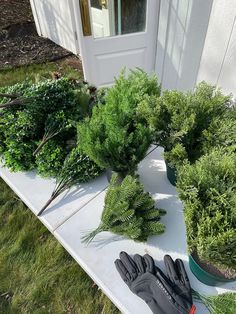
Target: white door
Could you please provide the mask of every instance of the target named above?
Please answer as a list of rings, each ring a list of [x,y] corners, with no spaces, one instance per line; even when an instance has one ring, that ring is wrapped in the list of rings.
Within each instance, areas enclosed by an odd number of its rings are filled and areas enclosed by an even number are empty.
[[[97,86],[106,86],[111,85],[114,81],[114,77],[118,76],[122,68],[132,69],[136,67],[142,68],[149,73],[154,71],[156,55],[157,37],[159,10],[159,0],[80,0],[80,8],[77,6],[81,13],[78,19],[78,28],[80,48],[80,52],[82,59],[84,74],[85,78],[88,82]]]
[[[114,32],[115,27],[114,6],[114,0],[110,0],[107,5],[107,7],[104,3],[104,5],[97,0],[91,0],[91,18],[93,34],[94,38],[98,38],[102,37],[111,36],[115,35],[115,30]]]

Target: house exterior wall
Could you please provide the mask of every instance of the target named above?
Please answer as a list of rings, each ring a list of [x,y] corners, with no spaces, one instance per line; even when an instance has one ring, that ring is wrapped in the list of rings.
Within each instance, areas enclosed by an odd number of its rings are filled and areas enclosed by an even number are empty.
[[[162,83],[163,89],[175,89],[186,90],[191,89],[200,81],[205,80],[210,83],[222,87],[223,91],[227,93],[231,92],[236,96],[236,77],[234,69],[236,68],[236,9],[235,0],[161,0],[160,7],[159,24],[157,44],[157,52],[155,70],[159,79]],[[37,28],[39,35],[49,38],[56,43],[74,53],[79,54],[79,46],[80,38],[76,38],[76,27],[78,36],[80,34],[77,21],[79,12],[77,0],[30,0]]]
[[[225,1],[219,0],[214,0],[204,47],[198,73],[197,81],[205,80],[222,88],[224,92],[228,93],[232,92],[236,97],[236,4],[235,0],[229,0]]]
[[[76,30],[74,15],[76,13],[73,8],[71,0],[30,0],[31,5],[37,30],[39,35],[50,39],[54,42],[68,50],[76,54],[80,53],[79,52],[79,46],[77,37]]]
[[[236,9],[235,0],[229,0],[225,1],[219,0],[166,0],[161,2],[160,19],[158,35],[156,72],[162,83],[163,89],[176,89],[185,90],[192,89],[199,82],[203,80],[222,88],[225,93],[232,93],[236,96],[236,75],[235,71],[236,65]]]
[[[174,89],[187,90],[193,88],[197,80],[202,53],[211,13],[212,0],[166,0],[161,2],[159,27],[158,31],[157,52],[156,72],[162,83],[163,89]]]

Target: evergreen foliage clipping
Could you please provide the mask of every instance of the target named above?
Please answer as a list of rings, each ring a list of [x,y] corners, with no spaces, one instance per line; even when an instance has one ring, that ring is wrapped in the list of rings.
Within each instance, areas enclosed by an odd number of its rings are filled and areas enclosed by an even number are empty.
[[[108,231],[139,241],[146,241],[149,236],[163,233],[165,229],[164,225],[160,221],[161,216],[166,213],[164,210],[155,208],[155,203],[149,193],[143,191],[143,186],[139,183],[138,179],[129,175],[125,177],[121,184],[117,184],[117,175],[113,175],[106,195],[104,208],[101,219],[101,222],[98,228],[82,238],[83,242],[90,243],[97,234],[103,231]]]
[[[42,148],[37,155],[35,159],[38,174],[43,177],[57,177],[58,174],[61,170],[63,166],[64,161],[69,151],[65,148],[66,144],[64,140],[59,141],[54,139],[50,139]]]
[[[212,296],[206,295],[201,294],[194,290],[193,289],[192,295],[193,293],[193,298],[198,302],[205,304],[205,305],[208,309],[210,313],[211,314],[235,314],[236,304],[236,293],[225,293],[217,295]]]
[[[203,132],[203,153],[207,153],[214,148],[214,147],[219,146],[225,147],[226,150],[236,152],[236,116],[234,117],[230,115],[226,115],[228,116],[223,119],[221,118],[217,118],[213,120],[208,129]]]
[[[70,153],[65,159],[62,167],[56,177],[56,184],[54,190],[46,204],[45,204],[37,215],[41,215],[46,208],[50,205],[52,201],[56,199],[59,195],[72,187],[81,183],[87,182],[97,177],[101,174],[102,170],[99,166],[93,162],[90,158],[82,153],[80,147],[77,145]]]
[[[131,71],[127,79],[125,76],[125,72],[123,71],[113,87],[107,91],[104,106],[94,107],[92,117],[86,120],[78,126],[79,134],[79,141],[82,148],[97,164],[104,168],[110,168],[115,171],[126,173],[132,173],[136,170],[137,165],[145,156],[145,154],[151,142],[150,131],[144,119],[140,119],[136,113],[136,109],[138,105],[143,99],[149,95],[160,96],[160,87],[155,76],[151,77],[141,70]]]

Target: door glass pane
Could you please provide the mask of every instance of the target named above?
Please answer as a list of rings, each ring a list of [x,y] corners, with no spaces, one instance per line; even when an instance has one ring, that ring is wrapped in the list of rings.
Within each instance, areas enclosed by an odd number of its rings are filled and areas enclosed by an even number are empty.
[[[91,21],[93,32],[95,38],[110,36],[120,35],[145,31],[146,23],[146,0],[90,0],[91,6]]]

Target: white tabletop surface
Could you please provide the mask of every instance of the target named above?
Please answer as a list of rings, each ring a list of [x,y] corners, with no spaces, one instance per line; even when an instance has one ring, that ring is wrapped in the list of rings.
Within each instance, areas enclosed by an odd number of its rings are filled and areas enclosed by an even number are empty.
[[[107,187],[108,183],[106,176],[104,174],[89,183],[82,184],[67,191],[58,196],[41,215],[39,218],[51,232],[53,231],[64,222],[72,215],[89,202],[102,191]],[[0,175],[2,178],[32,211],[36,215],[48,200],[55,186],[55,179],[44,179],[34,173],[36,172],[22,172],[12,173],[6,168],[0,168]]]
[[[145,303],[131,292],[121,279],[114,266],[114,261],[119,255],[120,251],[125,251],[132,255],[136,253],[143,254],[148,253],[154,258],[158,266],[163,269],[163,258],[165,254],[169,254],[174,258],[181,258],[184,262],[193,288],[200,292],[208,294],[216,294],[228,291],[236,291],[236,283],[228,283],[218,287],[207,286],[198,281],[192,274],[188,266],[188,258],[185,234],[185,227],[183,219],[182,205],[177,196],[176,189],[167,181],[165,164],[162,157],[162,148],[157,148],[149,153],[139,166],[140,181],[144,184],[145,190],[150,192],[155,200],[158,207],[166,209],[167,213],[162,220],[166,227],[165,233],[158,236],[149,237],[147,243],[139,243],[105,232],[99,234],[91,244],[87,246],[81,242],[81,236],[98,226],[103,208],[107,184],[105,175],[92,182],[73,189],[52,204],[40,219],[50,230],[65,248],[88,274],[123,313],[136,314],[151,314],[150,310]],[[36,214],[47,200],[54,186],[54,181],[40,178],[32,173],[11,173],[6,169],[0,167],[0,175],[31,209]],[[197,304],[197,314],[204,314],[209,312],[201,305]]]
[[[53,231],[63,223],[71,216],[88,203],[108,186],[108,182],[105,174],[104,174],[90,182],[78,185],[63,193],[55,199],[41,215],[39,218],[51,232]],[[2,178],[23,201],[31,210],[35,214],[37,214],[49,199],[55,187],[55,179],[46,179],[39,176],[34,171],[28,172],[20,172],[14,173],[5,168],[0,166],[0,175]],[[146,153],[149,154],[156,147],[152,144]]]

